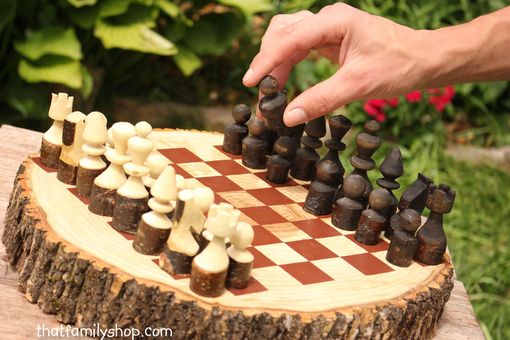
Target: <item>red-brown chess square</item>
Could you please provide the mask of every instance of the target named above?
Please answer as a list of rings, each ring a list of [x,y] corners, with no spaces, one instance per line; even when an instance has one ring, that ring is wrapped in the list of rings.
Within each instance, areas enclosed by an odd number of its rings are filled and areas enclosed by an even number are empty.
[[[292,223],[307,234],[314,239],[319,238],[329,237],[343,235],[339,231],[329,225],[320,219],[309,219],[311,220],[296,221]]]
[[[215,192],[214,195],[214,202],[215,204],[219,204],[223,202],[228,203],[228,202]]]
[[[264,227],[259,225],[255,225],[253,226],[254,232],[254,238],[252,244],[254,246],[264,245],[277,243],[281,243],[281,240],[279,239]],[[258,250],[255,252],[258,252],[263,256]]]
[[[199,157],[192,152],[185,148],[172,148],[168,149],[158,149],[159,152],[166,157],[171,161],[174,163],[181,163],[200,162],[202,161]]]
[[[72,187],[68,188],[68,190],[85,204],[88,205],[89,203],[89,199],[85,197],[78,194],[76,187]]]
[[[373,275],[385,273],[393,271],[393,269],[373,255],[368,253],[364,253],[362,254],[358,254],[341,257],[351,265],[362,273],[366,275]]]
[[[56,172],[57,172],[57,169],[50,168],[42,164],[40,157],[33,157],[31,158],[34,163],[35,163],[41,168],[45,171],[49,173]]]
[[[287,245],[294,249],[297,252],[308,260],[310,261],[337,257],[337,255],[329,249],[320,243],[313,239],[307,239],[303,240],[288,242],[287,241]]]
[[[175,164],[171,164],[171,166],[175,169],[175,173],[178,175],[181,175],[184,179],[192,178],[192,177],[189,173],[180,167],[179,165]]]
[[[246,215],[260,225],[267,224],[271,224],[287,222],[287,220],[275,211],[269,207],[265,206],[258,207],[248,207],[239,209]]]
[[[214,176],[212,177],[207,177],[197,178],[197,180],[207,187],[208,187],[214,192],[222,192],[242,190],[242,188],[229,179],[225,177],[221,176]]]
[[[265,291],[268,289],[262,285],[259,281],[252,277],[250,277],[248,285],[246,288],[242,289],[229,288],[228,290],[233,294],[237,296],[260,292]]]
[[[355,240],[354,235],[356,234],[350,234],[345,236],[350,239],[358,245],[367,251],[371,253],[374,252],[384,251],[388,249],[389,245],[387,242],[382,239],[380,239],[378,243],[375,245],[366,245],[359,242]]]
[[[216,161],[210,161],[206,163],[218,172],[225,176],[229,175],[233,175],[251,173],[246,168],[239,164],[239,163],[232,160],[220,160]]]
[[[242,155],[235,155],[224,151],[222,145],[216,145],[215,148],[227,156],[233,159],[241,159],[242,157]]]
[[[267,172],[265,171],[261,172],[259,172],[255,173],[255,175],[263,180],[270,185],[274,187],[290,186],[294,186],[299,185],[299,184],[289,177],[289,178],[286,183],[281,184],[273,183],[267,180],[266,175]]]
[[[276,264],[268,258],[262,253],[254,247],[250,247],[246,249],[251,252],[254,257],[253,265],[252,267],[253,269],[273,266]]]
[[[332,281],[333,279],[328,275],[312,263],[308,262],[302,262],[298,263],[292,263],[279,266],[286,271],[297,280],[304,285],[323,282]]]
[[[250,194],[266,205],[279,205],[290,204],[294,203],[293,201],[274,188],[272,187],[270,188],[265,188],[259,189],[247,190]]]

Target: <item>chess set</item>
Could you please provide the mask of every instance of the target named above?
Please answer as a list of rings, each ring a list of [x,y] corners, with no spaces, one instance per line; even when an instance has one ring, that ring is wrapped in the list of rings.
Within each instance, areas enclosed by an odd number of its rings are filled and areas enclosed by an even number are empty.
[[[233,107],[233,124],[227,127],[224,134],[176,129],[154,129],[147,123],[116,122],[108,130],[105,115],[95,110],[87,115],[73,109],[73,98],[63,93],[53,94],[48,116],[55,122],[42,138],[40,153],[29,157],[20,167],[6,217],[6,228],[2,237],[10,262],[20,272],[19,287],[29,301],[38,304],[45,313],[56,314],[58,321],[86,328],[96,324],[102,327],[171,327],[175,338],[217,337],[222,338],[426,338],[432,335],[453,286],[453,270],[442,225],[444,215],[451,211],[456,192],[445,184],[437,185],[421,173],[399,199],[391,192],[399,188],[397,180],[404,173],[401,151],[394,147],[378,168],[382,174],[376,190],[366,174],[376,166],[371,157],[380,145],[379,123],[369,120],[355,139],[358,152],[349,159],[355,170],[347,176],[338,155],[346,147],[342,140],[353,125],[346,116],[321,117],[291,129],[282,123],[288,96],[269,75],[260,82],[262,120],[252,115],[250,107],[242,104]],[[328,151],[322,158],[316,150],[322,147],[328,124],[331,136],[324,143]],[[426,206],[431,211],[428,218],[421,217]]]

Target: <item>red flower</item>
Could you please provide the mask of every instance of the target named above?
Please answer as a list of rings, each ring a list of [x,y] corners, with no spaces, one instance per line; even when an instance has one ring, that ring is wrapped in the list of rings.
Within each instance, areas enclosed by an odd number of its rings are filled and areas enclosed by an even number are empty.
[[[387,104],[384,100],[378,99],[372,99],[374,100],[369,100],[364,103],[363,107],[366,113],[377,121],[382,122],[386,120],[386,116],[383,111],[383,109]]]
[[[417,102],[421,101],[422,97],[422,92],[420,91],[413,91],[405,95],[406,98],[408,102]]]
[[[399,99],[397,98],[391,98],[393,99],[388,99],[384,101],[389,105],[389,106],[394,108],[395,107],[398,105],[399,101]]]
[[[428,91],[430,95],[429,99],[429,103],[433,105],[438,112],[442,112],[451,101],[455,94],[455,90],[453,86],[448,86],[442,89],[429,89]]]

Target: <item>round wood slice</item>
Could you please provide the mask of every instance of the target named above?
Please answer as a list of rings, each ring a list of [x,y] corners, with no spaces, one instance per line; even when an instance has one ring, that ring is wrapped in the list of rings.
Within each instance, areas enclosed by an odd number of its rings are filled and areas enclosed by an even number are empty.
[[[414,262],[407,269],[391,265],[385,260],[388,241],[383,238],[376,246],[365,246],[355,242],[353,232],[333,228],[329,216],[316,217],[303,211],[302,206],[308,190],[307,183],[292,179],[282,186],[266,182],[264,170],[252,170],[242,166],[241,157],[223,153],[221,134],[176,130],[155,130],[150,136],[159,152],[168,157],[178,173],[186,177],[189,185],[208,185],[215,191],[216,202],[229,202],[242,211],[241,219],[252,224],[256,233],[251,250],[255,257],[250,283],[245,290],[228,290],[219,298],[204,298],[193,293],[189,288],[189,277],[170,276],[158,266],[158,256],[141,255],[132,248],[132,235],[121,234],[110,226],[111,217],[94,215],[87,208],[87,200],[76,195],[76,188],[59,182],[54,170],[44,167],[35,154],[20,166],[7,212],[5,232],[2,236],[10,262],[19,271],[19,287],[29,301],[38,304],[44,312],[55,314],[60,322],[76,324],[81,327],[91,327],[98,323],[101,328],[122,327],[171,327],[175,338],[231,338],[235,339],[264,338],[312,339],[327,338],[413,339],[430,337],[448,299],[453,285],[453,269],[449,256],[445,255],[443,264],[427,266]]]

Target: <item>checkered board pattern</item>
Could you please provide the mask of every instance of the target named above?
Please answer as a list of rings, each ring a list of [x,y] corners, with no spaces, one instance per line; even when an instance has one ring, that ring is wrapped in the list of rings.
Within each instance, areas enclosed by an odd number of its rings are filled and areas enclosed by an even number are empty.
[[[302,209],[309,189],[309,183],[290,178],[287,183],[280,185],[268,182],[265,177],[267,171],[250,169],[242,165],[241,156],[225,153],[220,145],[211,145],[196,147],[189,143],[180,143],[178,138],[174,142],[169,143],[157,138],[152,138],[155,142],[157,151],[169,159],[176,172],[184,177],[189,185],[209,186],[215,193],[215,203],[228,202],[241,211],[240,220],[250,223],[255,231],[254,241],[249,249],[255,257],[254,261],[251,280],[247,289],[229,291],[236,296],[259,293],[273,289],[276,281],[284,282],[287,287],[310,286],[343,279],[347,276],[374,278],[401,269],[390,264],[384,259],[389,244],[387,239],[382,238],[376,246],[368,246],[357,242],[354,238],[354,232],[341,230],[332,226],[330,216],[315,216],[307,213]],[[44,167],[38,158],[33,158],[34,162],[49,172],[56,171]],[[88,205],[88,200],[78,196],[74,187],[69,187],[70,191]],[[127,240],[132,240],[134,235],[122,234]],[[173,276],[178,280],[189,279],[185,276]],[[153,258],[153,262],[158,262],[157,258]]]

